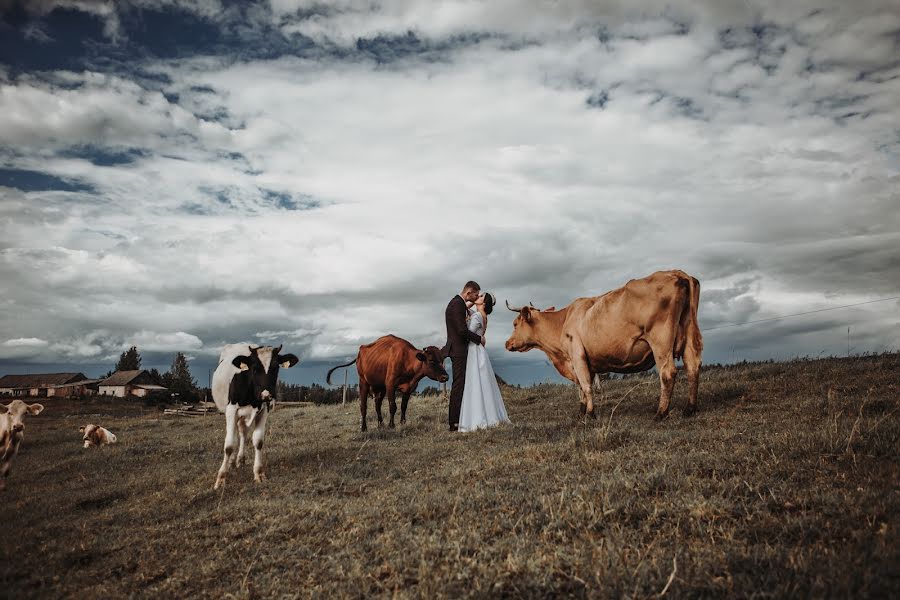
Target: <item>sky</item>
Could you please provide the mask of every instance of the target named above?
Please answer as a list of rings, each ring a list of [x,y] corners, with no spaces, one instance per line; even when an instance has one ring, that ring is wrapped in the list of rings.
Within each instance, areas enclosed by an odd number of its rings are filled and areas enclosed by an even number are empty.
[[[281,377],[289,382],[323,382],[326,368],[355,355],[359,345],[391,332],[419,345],[443,345],[445,304],[472,278],[501,301],[488,326],[488,349],[497,373],[513,383],[560,380],[541,353],[510,354],[503,349],[515,316],[502,303],[564,306],[577,297],[594,296],[657,270],[681,268],[701,280],[700,324],[706,329],[704,363],[841,355],[855,353],[900,349],[900,302],[893,300],[733,328],[722,325],[900,296],[900,2],[865,0],[775,1],[743,0],[658,1],[358,0],[182,1],[0,0],[0,373],[59,371],[106,372],[129,345],[137,345],[147,367],[168,368],[176,351],[189,355],[196,378],[204,384],[224,342],[282,344],[302,361]]]

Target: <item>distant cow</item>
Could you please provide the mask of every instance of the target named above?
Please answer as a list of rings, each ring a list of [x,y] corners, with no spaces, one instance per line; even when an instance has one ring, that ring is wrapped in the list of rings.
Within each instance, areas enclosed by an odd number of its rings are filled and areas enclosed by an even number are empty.
[[[657,419],[666,418],[677,371],[674,360],[683,358],[689,382],[689,401],[684,410],[685,415],[693,414],[697,406],[697,395],[703,343],[697,320],[700,286],[698,280],[679,270],[655,272],[646,278],[630,281],[622,287],[597,297],[577,299],[565,308],[554,311],[542,311],[532,306],[507,307],[518,313],[512,334],[506,343],[507,350],[519,353],[538,348],[545,352],[560,374],[579,385],[581,392],[581,411],[594,416],[591,387],[595,373],[631,373],[644,371],[656,366],[659,373],[661,389],[657,411]]]
[[[443,366],[443,357],[439,348],[432,346],[419,350],[409,342],[393,335],[386,335],[367,345],[361,345],[356,360],[349,363],[332,368],[327,373],[326,381],[331,385],[331,375],[337,369],[357,364],[359,379],[359,397],[361,417],[361,431],[367,431],[366,411],[368,395],[371,391],[375,398],[375,406],[379,427],[384,426],[381,409],[383,400],[386,394],[389,403],[390,417],[389,427],[393,428],[397,408],[395,398],[397,390],[402,394],[401,411],[401,424],[406,423],[406,413],[409,399],[421,379],[427,377],[439,382],[446,382],[449,376]]]
[[[279,368],[290,368],[297,364],[299,359],[294,354],[280,354],[282,347],[274,348],[269,346],[258,347],[241,344],[231,344],[224,347],[212,379],[212,395],[217,408],[226,415],[226,431],[223,462],[218,472],[214,487],[216,490],[225,483],[227,473],[232,464],[242,465],[247,436],[251,437],[255,450],[253,471],[255,481],[259,483],[266,479],[263,449],[268,415],[274,407]]]
[[[13,458],[17,455],[20,445],[24,438],[24,418],[26,414],[37,415],[45,408],[40,404],[27,404],[18,399],[7,405],[0,404],[0,491],[4,490],[6,479],[9,475]]]
[[[84,448],[113,444],[117,442],[117,437],[107,429],[98,425],[93,424],[89,424],[78,429],[83,435]]]

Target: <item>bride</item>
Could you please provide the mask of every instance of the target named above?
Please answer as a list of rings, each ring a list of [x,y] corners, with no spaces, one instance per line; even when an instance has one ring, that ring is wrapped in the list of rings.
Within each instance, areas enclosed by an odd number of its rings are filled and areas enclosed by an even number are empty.
[[[469,342],[467,364],[459,425],[459,432],[465,432],[496,425],[502,422],[510,422],[503,402],[498,384],[486,350],[482,345]],[[469,330],[478,335],[485,335],[488,318],[496,302],[492,294],[486,293],[479,296],[469,310]]]

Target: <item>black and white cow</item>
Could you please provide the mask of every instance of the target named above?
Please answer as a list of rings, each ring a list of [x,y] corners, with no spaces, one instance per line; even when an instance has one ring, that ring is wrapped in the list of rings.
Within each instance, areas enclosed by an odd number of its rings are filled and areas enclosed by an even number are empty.
[[[253,471],[255,482],[265,481],[265,459],[263,447],[268,415],[274,407],[279,368],[289,368],[297,364],[298,358],[292,354],[280,354],[281,348],[249,346],[245,344],[232,344],[224,347],[212,379],[212,395],[218,409],[226,415],[226,433],[224,447],[224,458],[215,482],[214,490],[224,484],[228,472],[232,465],[242,465],[247,437],[251,438],[255,450]]]

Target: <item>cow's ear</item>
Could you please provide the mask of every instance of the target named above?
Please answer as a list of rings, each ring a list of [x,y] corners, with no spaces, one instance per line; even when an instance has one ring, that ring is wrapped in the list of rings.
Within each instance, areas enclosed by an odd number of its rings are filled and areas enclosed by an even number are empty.
[[[249,370],[249,357],[243,356],[237,356],[232,360],[232,364],[236,367],[243,371]]]
[[[35,403],[28,406],[28,412],[32,415],[37,415],[44,410],[44,406],[38,403]]]
[[[416,357],[419,361],[424,362],[425,362],[427,357],[426,356],[423,352],[417,352]]]
[[[85,427],[84,426],[80,426],[82,427],[79,427],[79,430],[82,434],[85,430]]]
[[[293,354],[287,354],[285,355],[279,355],[278,357],[279,363],[282,368],[290,368],[296,365],[300,360]]]
[[[532,319],[531,307],[526,306],[521,309],[520,313],[526,322],[531,323]]]
[[[9,408],[8,405],[0,404],[0,414],[4,414],[8,412]]]

